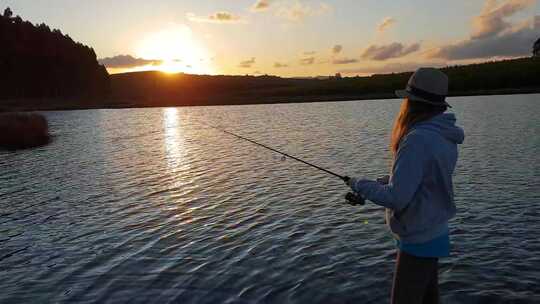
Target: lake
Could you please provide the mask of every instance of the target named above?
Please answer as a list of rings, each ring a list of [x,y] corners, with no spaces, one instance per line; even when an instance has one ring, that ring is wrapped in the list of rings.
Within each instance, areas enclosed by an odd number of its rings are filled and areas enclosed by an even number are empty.
[[[387,173],[390,165],[389,134],[400,100],[376,100],[327,103],[70,111],[45,112],[55,139],[49,146],[24,151],[0,153],[0,303],[92,302],[169,303],[388,303],[395,257],[395,245],[384,223],[383,209],[369,202],[361,208],[345,205],[343,197],[348,189],[339,179],[204,125],[211,124],[264,143],[341,174],[374,178]],[[540,95],[461,97],[448,100],[466,134],[454,180],[458,214],[451,222],[452,257],[440,260],[440,285],[444,303],[540,303]]]

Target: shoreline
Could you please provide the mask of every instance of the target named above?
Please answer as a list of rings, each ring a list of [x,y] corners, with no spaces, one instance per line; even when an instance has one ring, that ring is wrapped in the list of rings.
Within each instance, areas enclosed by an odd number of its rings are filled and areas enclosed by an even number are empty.
[[[121,99],[108,98],[100,99],[101,103],[86,99],[79,99],[76,104],[70,104],[73,100],[63,99],[38,99],[6,100],[0,101],[0,113],[13,112],[67,111],[84,110],[113,109],[148,108],[173,107],[227,106],[270,104],[304,103],[327,102],[336,102],[362,100],[377,100],[400,99],[391,93],[386,93],[382,94],[342,95],[291,96],[287,97],[262,97],[255,100],[254,98],[235,96],[227,96],[217,99],[207,99],[203,101],[177,102],[170,102],[150,104],[146,101],[142,101]],[[486,96],[501,95],[519,95],[540,94],[540,88],[517,89],[481,90],[466,92],[451,92],[448,97]],[[27,105],[21,106],[15,104],[25,103]],[[51,103],[47,105],[43,104]]]

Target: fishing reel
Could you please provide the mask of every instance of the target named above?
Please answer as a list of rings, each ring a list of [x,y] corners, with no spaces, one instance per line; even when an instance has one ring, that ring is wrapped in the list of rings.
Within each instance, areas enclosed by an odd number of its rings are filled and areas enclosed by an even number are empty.
[[[359,205],[361,206],[365,205],[365,199],[360,195],[358,195],[352,192],[350,192],[346,194],[345,198],[348,204],[355,206]]]

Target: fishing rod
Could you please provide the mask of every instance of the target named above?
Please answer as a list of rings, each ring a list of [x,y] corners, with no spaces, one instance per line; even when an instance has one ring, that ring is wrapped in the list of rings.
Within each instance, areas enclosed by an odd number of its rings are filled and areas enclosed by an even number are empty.
[[[200,123],[206,126],[235,137],[239,139],[247,141],[251,143],[269,150],[312,167],[333,176],[338,178],[347,183],[350,178],[336,173],[329,170],[316,165],[289,154],[270,147],[245,137],[226,130],[224,130],[214,126],[202,123]],[[354,205],[365,205],[365,199],[359,195],[350,192],[346,194],[345,198],[349,204]]]

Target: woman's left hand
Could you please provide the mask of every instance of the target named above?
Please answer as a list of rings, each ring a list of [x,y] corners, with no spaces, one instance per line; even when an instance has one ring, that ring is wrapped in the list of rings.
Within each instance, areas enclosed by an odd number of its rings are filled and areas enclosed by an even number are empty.
[[[352,190],[355,190],[354,187],[356,184],[358,180],[358,178],[351,178],[347,176],[346,175],[343,179],[346,185],[350,187],[351,187]]]

